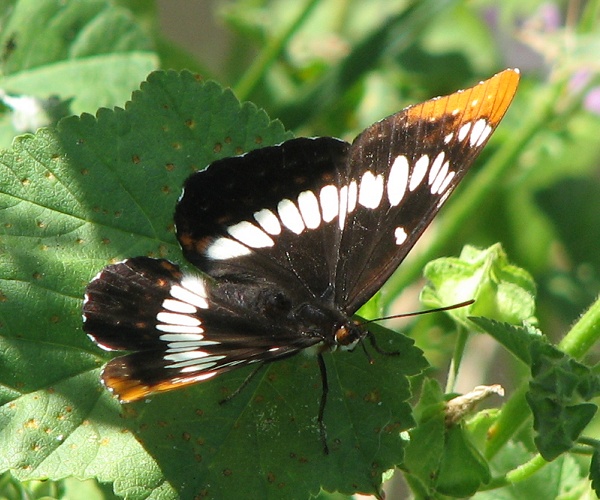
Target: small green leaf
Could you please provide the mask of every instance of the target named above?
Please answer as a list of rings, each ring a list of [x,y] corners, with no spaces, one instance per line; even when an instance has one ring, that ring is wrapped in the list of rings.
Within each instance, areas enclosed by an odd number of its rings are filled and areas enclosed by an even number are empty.
[[[595,414],[597,406],[591,403],[582,403],[581,400],[588,401],[600,394],[600,377],[589,368],[573,359],[550,344],[545,337],[526,328],[505,324],[484,318],[470,318],[475,323],[493,336],[522,361],[530,366],[532,377],[526,399],[533,412],[536,433],[535,443],[544,459],[550,461],[571,448],[576,440]]]
[[[410,432],[410,442],[407,446],[403,468],[407,480],[413,489],[420,492],[425,497],[431,497],[435,492],[451,496],[461,497],[471,495],[483,484],[489,482],[491,477],[487,463],[471,442],[467,432],[459,425],[454,425],[448,428],[446,424],[446,402],[438,382],[434,380],[426,380],[420,400],[415,409],[417,424]]]
[[[467,315],[480,315],[514,323],[520,323],[525,320],[531,321],[534,317],[535,305],[535,283],[527,272],[509,263],[502,247],[498,243],[482,251],[471,246],[465,246],[459,258],[443,258],[432,261],[425,268],[423,272],[429,283],[423,290],[421,300],[426,304],[433,307],[440,307],[475,299],[475,303],[468,308],[462,308],[451,311],[452,316],[466,324]]]
[[[534,428],[537,433],[535,443],[544,459],[551,461],[562,453],[571,449],[575,442],[597,411],[597,405],[590,403],[579,403],[581,399],[588,400],[600,393],[600,376],[596,375],[588,368],[548,344],[535,343],[532,347],[532,379],[529,391],[526,396],[534,415]]]
[[[438,476],[436,488],[439,492],[446,495],[460,498],[469,496],[475,493],[481,485],[490,482],[491,474],[487,462],[471,442],[468,435],[461,426],[453,426],[447,430],[445,442],[445,449]]]
[[[444,410],[445,406],[444,396],[438,382],[428,378],[424,384],[419,402],[415,408],[415,417],[418,423],[410,432],[410,441],[406,449],[403,470],[413,488],[417,486],[428,495],[434,491],[438,472],[444,454],[445,418]]]
[[[534,342],[539,342],[547,343],[547,339],[543,336],[540,331],[530,326],[517,326],[506,323],[502,323],[491,319],[479,317],[470,317],[469,319],[483,330],[488,333],[501,344],[510,352],[528,366],[531,366],[531,356],[530,349]]]

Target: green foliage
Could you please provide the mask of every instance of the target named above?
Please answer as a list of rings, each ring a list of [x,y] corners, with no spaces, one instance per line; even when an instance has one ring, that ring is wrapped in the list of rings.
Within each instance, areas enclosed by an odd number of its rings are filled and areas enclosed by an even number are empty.
[[[212,76],[234,91],[181,69],[209,67],[206,54],[192,54],[162,38],[153,3],[136,0],[2,0],[0,6],[0,188],[0,496],[4,498],[113,498],[218,498],[239,498],[241,485],[249,498],[344,498],[356,492],[379,494],[392,468],[398,467],[415,498],[575,498],[600,492],[600,443],[596,413],[600,380],[589,354],[600,335],[600,283],[598,198],[599,130],[597,48],[600,44],[597,0],[569,11],[571,27],[563,25],[561,7],[533,0],[464,2],[459,0],[390,1],[238,0],[222,5],[217,13],[230,31],[230,49]],[[137,255],[161,256],[185,265],[174,236],[172,213],[185,177],[215,160],[286,140],[295,134],[352,137],[369,124],[412,103],[471,84],[519,61],[511,60],[516,36],[541,56],[537,71],[526,70],[516,100],[473,171],[395,276],[360,313],[370,318],[418,308],[403,305],[400,293],[424,271],[427,282],[420,298],[429,308],[475,299],[471,306],[416,318],[405,327],[408,337],[371,324],[379,347],[400,357],[358,352],[326,354],[331,392],[325,412],[331,455],[323,455],[316,419],[320,395],[319,371],[315,361],[301,355],[269,366],[238,396],[222,407],[217,402],[236,389],[248,373],[243,370],[136,404],[120,405],[99,385],[99,371],[108,357],[81,332],[81,298],[88,280],[108,263]],[[488,400],[496,409],[473,410],[456,423],[448,423],[446,406],[457,390],[502,382],[507,397]],[[484,335],[513,356],[495,356],[480,345]],[[464,365],[482,358],[484,366],[464,371]],[[451,359],[445,389],[438,382]],[[408,495],[389,489],[389,498]]]
[[[403,465],[409,483],[421,497],[428,497],[436,492],[453,497],[467,497],[475,493],[481,485],[489,482],[491,478],[489,466],[484,458],[474,446],[469,436],[462,426],[447,426],[445,410],[446,406],[443,393],[436,381],[430,379],[424,386],[420,402],[415,409],[417,416],[417,425],[410,432],[410,442]]]
[[[525,328],[500,323],[484,318],[471,319],[491,335],[522,361],[530,367],[532,377],[529,390],[526,396],[534,416],[534,428],[537,433],[535,440],[537,448],[545,459],[550,461],[572,448],[584,429],[593,417],[597,409],[595,404],[577,402],[582,400],[587,402],[600,395],[600,376],[594,373],[591,369],[580,363],[550,344],[545,337],[536,332],[532,333]]]
[[[481,315],[514,323],[523,320],[532,320],[535,309],[535,284],[531,276],[524,270],[509,263],[506,254],[500,245],[496,244],[489,248],[482,250],[469,246],[464,247],[459,258],[440,258],[427,264],[423,271],[423,275],[428,281],[421,294],[421,302],[432,307],[442,307],[449,304],[474,299],[475,303],[468,309],[458,309],[453,312],[454,317],[465,321],[468,314]]]
[[[0,45],[3,51],[0,61],[2,77],[0,87],[4,93],[30,97],[43,101],[53,97],[71,109],[71,113],[94,112],[100,107],[122,105],[139,84],[158,64],[151,39],[126,9],[117,8],[102,0],[83,0],[79,2],[62,2],[58,0],[12,0],[0,10],[1,22]],[[5,111],[0,118],[0,145],[8,147],[15,133],[15,116]],[[36,117],[33,127],[17,127],[17,132],[35,131],[36,127],[54,123],[67,114],[64,110],[57,115]],[[23,113],[29,113],[29,107],[25,106]]]

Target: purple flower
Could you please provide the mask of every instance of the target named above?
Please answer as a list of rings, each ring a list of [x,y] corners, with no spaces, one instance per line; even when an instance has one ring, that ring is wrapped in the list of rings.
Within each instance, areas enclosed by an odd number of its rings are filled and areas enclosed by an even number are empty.
[[[600,86],[597,86],[590,89],[587,93],[584,98],[583,105],[584,103],[584,108],[593,113],[600,115]]]

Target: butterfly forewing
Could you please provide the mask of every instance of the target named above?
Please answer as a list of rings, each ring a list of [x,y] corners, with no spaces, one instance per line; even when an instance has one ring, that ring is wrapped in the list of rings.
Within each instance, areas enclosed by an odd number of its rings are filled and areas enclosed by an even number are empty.
[[[347,314],[352,314],[378,290],[405,257],[479,154],[506,111],[514,95],[518,82],[518,72],[507,70],[471,88],[410,107],[373,125],[360,134],[351,146],[349,164],[351,184],[356,184],[356,199],[348,202],[348,206],[355,206],[346,217],[336,273],[336,303],[341,304]]]
[[[253,280],[277,285],[299,299],[310,297],[320,297],[327,292],[333,282],[341,233],[336,222],[332,222],[338,212],[337,186],[345,184],[348,144],[334,138],[292,139],[278,146],[259,149],[242,156],[218,161],[203,171],[193,175],[186,181],[183,194],[177,206],[175,217],[178,238],[187,259],[204,272],[216,278],[247,282]]]

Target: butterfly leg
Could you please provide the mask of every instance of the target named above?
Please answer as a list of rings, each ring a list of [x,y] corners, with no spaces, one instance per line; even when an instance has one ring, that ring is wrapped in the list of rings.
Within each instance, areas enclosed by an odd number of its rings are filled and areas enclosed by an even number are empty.
[[[369,341],[373,348],[376,352],[382,355],[389,356],[398,356],[401,354],[400,351],[386,351],[382,349],[377,345],[376,341],[375,336],[372,332],[368,332],[367,335],[369,339]]]
[[[318,360],[322,382],[322,392],[318,415],[318,421],[321,439],[323,446],[323,451],[327,456],[329,453],[329,449],[327,443],[327,435],[323,417],[329,391],[326,366],[322,354],[318,353]]]
[[[226,403],[238,395],[250,382],[257,374],[260,370],[261,371],[266,363],[261,363],[254,369],[250,373],[244,380],[237,388],[237,389],[223,399],[219,401],[220,406],[221,405]]]

